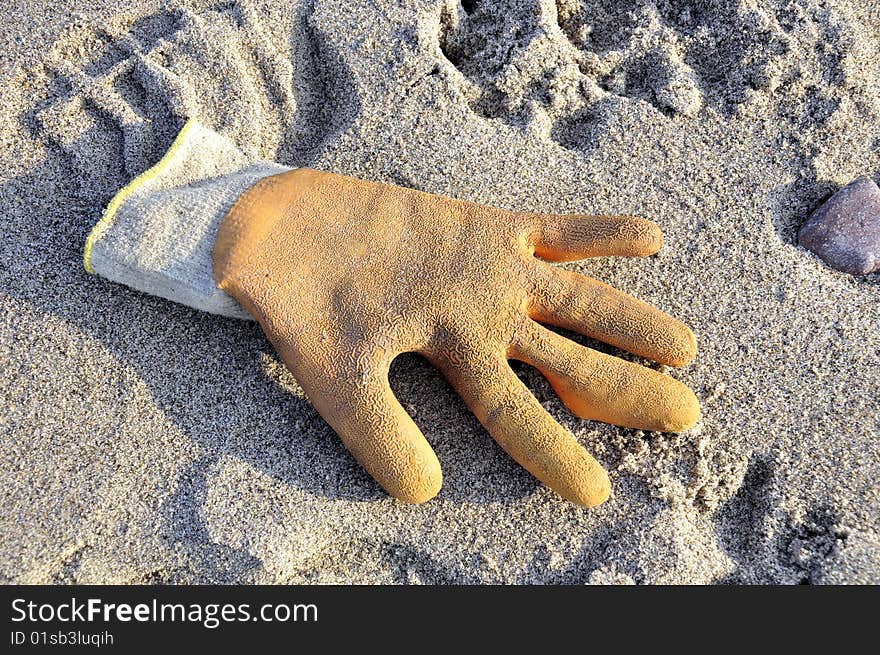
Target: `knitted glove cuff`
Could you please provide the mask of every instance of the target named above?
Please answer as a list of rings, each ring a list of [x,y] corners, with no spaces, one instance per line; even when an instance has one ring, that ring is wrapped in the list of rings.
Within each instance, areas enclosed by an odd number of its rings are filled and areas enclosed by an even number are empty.
[[[291,169],[280,165],[266,162],[252,163],[232,141],[191,119],[183,128],[163,158],[116,194],[91,232],[85,245],[84,262],[86,270],[146,293],[159,296],[200,310],[232,317],[252,319],[249,313],[235,300],[217,287],[212,275],[212,252],[219,225],[239,196],[261,179]]]

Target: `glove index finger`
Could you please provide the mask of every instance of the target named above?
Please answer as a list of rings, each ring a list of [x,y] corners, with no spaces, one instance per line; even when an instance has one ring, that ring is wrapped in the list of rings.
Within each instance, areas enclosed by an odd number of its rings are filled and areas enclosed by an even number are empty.
[[[569,261],[598,256],[647,256],[657,253],[663,245],[663,235],[658,225],[652,221],[640,217],[624,215],[616,216],[569,214],[527,214],[530,232],[529,236],[535,255],[549,261],[556,262]]]
[[[455,362],[444,358],[437,362],[446,377],[474,414],[495,440],[510,456],[542,482],[568,500],[586,507],[592,507],[603,503],[610,495],[610,483],[607,473],[602,466],[577,440],[571,433],[553,418],[511,369],[503,353],[482,350],[477,346],[465,349],[468,353],[461,361]]]

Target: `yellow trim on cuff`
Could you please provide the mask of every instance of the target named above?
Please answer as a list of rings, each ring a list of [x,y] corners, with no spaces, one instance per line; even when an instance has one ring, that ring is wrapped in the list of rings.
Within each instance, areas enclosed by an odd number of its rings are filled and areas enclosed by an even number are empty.
[[[123,203],[137,190],[154,179],[167,168],[183,144],[191,128],[197,124],[196,119],[189,119],[183,127],[165,154],[156,164],[139,175],[117,193],[106,207],[101,218],[92,229],[85,243],[83,263],[87,272],[92,274],[96,273],[91,263],[92,251],[95,244],[111,226],[116,213]]]

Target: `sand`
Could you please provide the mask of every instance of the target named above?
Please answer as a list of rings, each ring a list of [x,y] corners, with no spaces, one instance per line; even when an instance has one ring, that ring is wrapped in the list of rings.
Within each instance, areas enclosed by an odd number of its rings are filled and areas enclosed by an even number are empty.
[[[0,196],[0,395],[0,579],[5,582],[712,583],[880,583],[880,275],[853,277],[829,269],[795,242],[796,228],[823,199],[861,173],[880,181],[880,5],[870,0],[706,0],[689,2],[568,0],[353,2],[335,0],[160,3],[135,0],[77,13],[72,2],[12,3],[4,16]],[[392,386],[438,453],[446,478],[440,497],[421,507],[394,502],[364,473],[309,404],[256,325],[197,312],[87,275],[80,261],[86,234],[115,190],[158,159],[186,118],[194,117],[236,140],[251,154],[514,209],[644,214],[662,225],[667,243],[661,255],[641,260],[606,259],[568,265],[636,295],[687,321],[698,335],[700,352],[693,366],[670,372],[697,391],[705,413],[697,427],[681,435],[647,433],[576,420],[533,369],[515,368],[540,399],[611,471],[612,500],[594,511],[572,506],[538,484],[495,445],[438,374],[417,356],[401,356],[392,368]]]

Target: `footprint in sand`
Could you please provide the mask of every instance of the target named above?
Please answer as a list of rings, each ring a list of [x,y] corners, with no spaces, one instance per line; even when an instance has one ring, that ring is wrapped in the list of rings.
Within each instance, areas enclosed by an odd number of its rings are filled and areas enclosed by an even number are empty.
[[[622,103],[645,102],[670,119],[694,117],[706,108],[727,119],[739,115],[778,116],[802,127],[804,115],[812,120],[817,103],[833,115],[837,90],[847,84],[848,69],[861,69],[868,63],[847,39],[847,17],[833,13],[812,0],[787,5],[729,0],[707,2],[660,0],[512,0],[491,2],[447,0],[441,11],[440,50],[461,74],[461,89],[476,114],[520,126],[546,123],[545,133],[565,147],[582,150],[595,140],[575,136],[601,130],[608,113]]]
[[[242,144],[256,155],[274,151],[297,106],[292,91],[290,60],[277,54],[285,49],[276,46],[260,18],[244,7],[231,4],[200,12],[186,10],[164,11],[132,23],[113,23],[100,29],[80,28],[60,45],[45,64],[56,85],[68,90],[35,114],[37,126],[74,161],[86,192],[104,197],[158,160],[187,119],[194,118],[239,137]],[[248,102],[229,102],[230,91]],[[87,126],[78,133],[72,133],[71,126]]]

